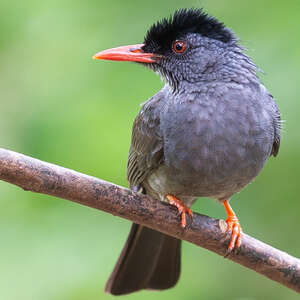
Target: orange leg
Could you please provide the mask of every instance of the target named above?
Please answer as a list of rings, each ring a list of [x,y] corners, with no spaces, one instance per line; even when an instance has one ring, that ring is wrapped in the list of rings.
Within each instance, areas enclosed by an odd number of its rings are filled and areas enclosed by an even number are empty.
[[[171,205],[175,206],[180,214],[181,214],[181,227],[184,228],[185,228],[187,223],[186,220],[186,212],[192,219],[193,217],[193,213],[191,209],[187,206],[179,199],[176,197],[172,195],[166,195],[166,197]]]
[[[231,230],[232,232],[231,239],[230,243],[228,247],[228,253],[232,252],[234,248],[238,249],[241,245],[242,231],[242,229],[240,225],[239,220],[229,203],[229,200],[224,200],[224,204],[228,217],[226,221],[227,225],[227,231]]]

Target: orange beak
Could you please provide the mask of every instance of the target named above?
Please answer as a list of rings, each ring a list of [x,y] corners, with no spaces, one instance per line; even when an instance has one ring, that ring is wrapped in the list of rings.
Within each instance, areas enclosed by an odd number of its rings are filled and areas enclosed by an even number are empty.
[[[96,59],[112,60],[119,61],[130,61],[148,63],[155,63],[157,58],[159,57],[159,56],[152,53],[147,53],[142,50],[143,45],[145,44],[139,44],[135,45],[131,45],[114,48],[102,51],[94,55],[93,58]]]

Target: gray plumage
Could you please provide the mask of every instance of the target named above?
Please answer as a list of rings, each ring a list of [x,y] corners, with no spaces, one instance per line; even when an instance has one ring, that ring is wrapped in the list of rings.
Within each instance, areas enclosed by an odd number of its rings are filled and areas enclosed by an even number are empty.
[[[166,194],[173,194],[181,198],[211,197],[220,200],[228,199],[255,178],[271,154],[277,156],[280,140],[280,115],[279,110],[273,98],[261,83],[256,74],[256,66],[235,42],[226,46],[220,41],[203,38],[199,39],[196,34],[188,34],[185,38],[189,40],[192,50],[196,52],[193,58],[194,64],[188,59],[179,67],[185,70],[179,73],[175,89],[173,83],[168,81],[165,87],[153,97],[145,103],[134,123],[132,139],[128,163],[128,179],[131,185],[141,185],[145,187],[147,192],[163,200]],[[200,60],[201,64],[196,63]]]
[[[179,10],[169,19],[164,19],[151,27],[146,36],[142,52],[154,54],[155,63],[144,63],[162,76],[166,83],[165,87],[144,104],[134,123],[128,162],[128,179],[132,189],[142,191],[161,201],[166,201],[166,195],[170,194],[176,196],[189,206],[199,197],[211,197],[223,202],[239,191],[254,179],[261,170],[270,156],[278,154],[280,142],[280,112],[273,98],[259,80],[256,66],[244,52],[233,32],[222,23],[198,10]],[[180,241],[139,225],[134,224],[128,239],[117,264],[106,286],[106,291],[117,295],[124,294],[143,289],[166,289],[175,285],[180,275]]]

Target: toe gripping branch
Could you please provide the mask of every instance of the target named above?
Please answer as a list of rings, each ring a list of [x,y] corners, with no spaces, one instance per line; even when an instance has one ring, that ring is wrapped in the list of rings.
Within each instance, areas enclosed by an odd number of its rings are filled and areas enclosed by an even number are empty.
[[[180,214],[181,216],[181,227],[184,228],[185,228],[187,223],[186,218],[186,214],[188,214],[192,220],[193,216],[193,213],[191,209],[187,206],[179,199],[176,197],[172,195],[166,195],[166,197],[171,205],[175,206]]]
[[[231,239],[228,247],[227,254],[230,254],[234,249],[238,249],[241,245],[242,241],[242,229],[239,220],[229,203],[229,199],[224,201],[224,206],[226,210],[228,217],[226,221],[227,225],[227,231],[231,231]]]
[[[231,230],[231,237],[226,256],[230,254],[234,249],[239,249],[242,243],[242,229],[239,220],[229,203],[229,199],[224,201],[224,206],[226,210],[228,217],[226,221],[227,225],[227,232]],[[181,228],[185,228],[187,224],[187,219],[186,215],[188,214],[192,220],[193,214],[192,210],[179,199],[176,197],[172,195],[168,194],[166,197],[171,205],[175,206],[181,216]]]

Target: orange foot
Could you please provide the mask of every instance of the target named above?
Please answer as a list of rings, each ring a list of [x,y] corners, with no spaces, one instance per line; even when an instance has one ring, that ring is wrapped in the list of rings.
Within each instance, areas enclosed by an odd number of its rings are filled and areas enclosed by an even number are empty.
[[[229,200],[224,200],[224,205],[228,215],[228,217],[226,221],[227,225],[227,231],[231,231],[231,238],[227,251],[227,255],[231,253],[234,249],[238,249],[241,246],[242,242],[242,229],[240,225],[239,220],[231,207],[229,203]]]
[[[181,216],[181,227],[184,228],[185,228],[187,223],[186,220],[186,212],[191,218],[192,220],[193,216],[193,213],[191,209],[187,206],[179,199],[172,195],[166,195],[166,197],[171,205],[175,206],[180,214]]]

